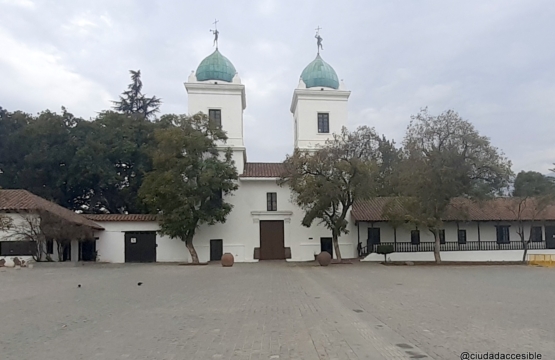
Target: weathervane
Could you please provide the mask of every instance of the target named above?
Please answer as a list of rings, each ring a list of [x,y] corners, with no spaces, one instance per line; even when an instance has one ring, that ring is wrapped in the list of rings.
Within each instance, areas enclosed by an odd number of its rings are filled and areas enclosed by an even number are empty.
[[[210,31],[214,34],[214,38],[213,47],[215,44],[217,50],[218,48],[218,41],[219,31],[217,29],[217,24],[219,21],[215,19],[215,22],[213,23],[215,27],[215,29],[213,30],[211,29]]]
[[[319,54],[320,49],[324,50],[323,49],[323,45],[322,44],[323,38],[319,35],[319,31],[323,28],[320,28],[319,26],[314,30],[316,30],[316,34],[315,37],[317,40],[317,52],[319,56]]]

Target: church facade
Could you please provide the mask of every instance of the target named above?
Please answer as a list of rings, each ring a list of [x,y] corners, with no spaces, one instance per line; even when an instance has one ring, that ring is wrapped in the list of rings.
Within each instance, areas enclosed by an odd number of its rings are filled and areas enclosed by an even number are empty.
[[[277,186],[277,181],[282,169],[282,163],[251,163],[247,161],[247,150],[244,144],[244,128],[243,113],[246,107],[246,89],[232,63],[217,49],[202,61],[195,72],[191,73],[185,85],[188,96],[188,114],[202,112],[219,123],[228,136],[227,142],[218,144],[223,150],[231,148],[239,176],[238,182],[239,188],[225,200],[234,206],[225,223],[201,227],[195,235],[194,244],[201,262],[219,259],[221,253],[232,252],[237,262],[250,262],[267,259],[286,259],[294,261],[304,261],[311,260],[324,249],[333,252],[330,231],[316,221],[310,228],[302,226],[303,211],[290,201],[291,195],[289,188]],[[290,108],[293,116],[294,130],[294,146],[302,150],[313,150],[347,125],[348,101],[350,94],[339,81],[335,70],[318,55],[303,71],[298,86],[294,89]],[[95,215],[88,217],[102,225],[105,230],[98,233],[97,248],[100,261],[125,262],[126,246],[120,234],[136,232],[135,243],[128,242],[127,247],[131,247],[141,241],[140,233],[159,230],[155,220],[147,217],[138,222],[131,216],[127,220],[125,215]],[[157,234],[156,239],[156,261],[190,261],[190,256],[183,242],[178,239],[173,239]],[[356,236],[342,236],[339,242],[342,258],[358,257]],[[122,221],[110,221],[117,218]]]

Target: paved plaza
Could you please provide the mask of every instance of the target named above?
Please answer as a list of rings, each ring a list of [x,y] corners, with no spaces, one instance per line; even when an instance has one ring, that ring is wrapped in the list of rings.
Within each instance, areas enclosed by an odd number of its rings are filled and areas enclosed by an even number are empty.
[[[256,264],[236,264],[232,269],[219,266],[134,265],[37,266],[33,269],[4,269],[0,271],[0,359],[50,360],[107,359],[459,359],[462,352],[542,353],[542,359],[555,359],[555,269],[520,266],[386,266],[375,264],[334,265],[327,268],[306,264],[289,264],[282,262],[267,262]]]

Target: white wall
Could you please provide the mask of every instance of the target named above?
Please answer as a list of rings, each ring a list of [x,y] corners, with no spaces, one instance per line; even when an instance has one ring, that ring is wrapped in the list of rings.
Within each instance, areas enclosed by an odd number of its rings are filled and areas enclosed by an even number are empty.
[[[311,228],[303,227],[301,223],[304,214],[300,208],[290,202],[290,190],[286,187],[279,187],[274,180],[262,180],[258,181],[240,181],[239,189],[231,196],[224,199],[234,206],[225,223],[211,226],[204,225],[199,228],[194,238],[194,245],[201,262],[209,261],[209,245],[211,239],[223,239],[223,251],[232,253],[237,262],[257,262],[254,258],[254,249],[260,246],[260,221],[267,220],[284,220],[284,245],[291,248],[291,261],[309,261],[314,260],[314,255],[320,253],[320,237],[331,237],[331,232],[315,222]],[[159,229],[156,222],[96,222],[106,229],[95,234],[98,238],[96,247],[100,261],[119,263],[124,262],[124,231],[155,231]],[[190,255],[183,242],[178,239],[173,239],[157,234],[157,262],[190,262]],[[357,238],[356,227],[350,222],[351,234],[342,236],[339,242],[343,258],[357,258]],[[278,211],[266,211],[266,192],[277,192]]]
[[[310,149],[316,148],[318,144],[323,145],[327,139],[331,138],[333,133],[340,133],[342,127],[347,125],[348,113],[348,100],[350,93],[349,91],[330,89],[324,89],[322,92],[319,87],[318,90],[312,89],[296,89],[293,96],[291,110],[294,116],[295,136],[295,148]],[[318,133],[318,125],[317,116],[318,112],[329,113],[329,122],[330,132],[325,134]]]
[[[196,87],[193,89],[190,84],[185,84],[188,86],[189,96],[188,100],[189,104],[189,114],[194,114],[198,112],[202,112],[208,116],[209,109],[220,109],[222,116],[221,122],[222,129],[226,131],[228,136],[227,145],[232,146],[244,146],[243,139],[243,124],[242,93],[243,85],[211,85],[207,87],[199,89]],[[225,87],[231,87],[231,89],[225,89]]]
[[[245,89],[244,85],[219,81],[197,82],[195,77],[191,76],[185,86],[188,93],[188,110],[190,115],[200,112],[208,115],[210,109],[221,109],[221,117],[222,129],[226,131],[228,139],[225,143],[219,141],[219,146],[226,147],[230,147],[233,151],[233,158],[239,174],[243,173],[245,158],[244,160],[245,149],[244,145],[243,112],[246,105],[245,98]]]
[[[516,262],[521,261],[523,256],[523,250],[492,250],[490,251],[447,251],[441,252],[441,260],[445,262],[501,262],[505,261]],[[387,255],[387,261],[394,261],[398,262],[411,261],[424,261],[431,262],[435,261],[433,252],[407,252],[405,253],[394,253]],[[379,254],[372,253],[360,261],[384,262],[384,256]],[[542,250],[529,250],[527,255],[542,254],[550,254],[555,255],[555,250],[548,249]]]

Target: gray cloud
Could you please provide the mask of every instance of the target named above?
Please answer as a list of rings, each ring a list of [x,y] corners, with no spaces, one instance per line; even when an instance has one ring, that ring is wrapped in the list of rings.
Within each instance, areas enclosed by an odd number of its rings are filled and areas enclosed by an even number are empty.
[[[183,83],[203,58],[213,51],[209,29],[214,18],[219,18],[220,49],[234,64],[247,88],[247,109],[245,113],[245,135],[249,161],[279,161],[292,150],[293,140],[290,101],[301,71],[315,57],[314,27],[323,26],[324,59],[333,66],[351,91],[349,127],[366,124],[400,143],[411,115],[427,105],[434,114],[453,107],[513,160],[515,170],[547,171],[555,160],[555,100],[555,23],[555,5],[552,1],[478,0],[447,2],[439,0],[405,1],[353,1],[343,2],[263,0],[226,2],[99,0],[87,3],[64,0],[0,0],[0,102],[5,109],[37,112],[48,108],[56,110],[63,105],[78,116],[88,118],[109,105],[128,84],[128,69],[141,69],[146,92],[164,98],[163,113],[184,113],[187,109],[187,98]]]

